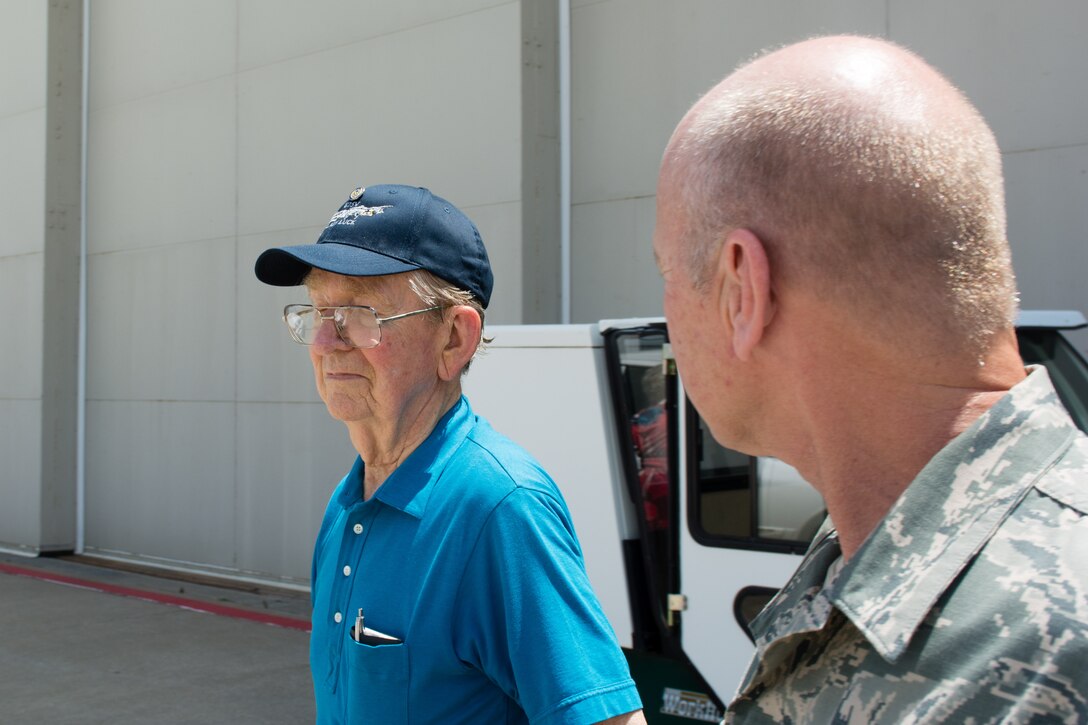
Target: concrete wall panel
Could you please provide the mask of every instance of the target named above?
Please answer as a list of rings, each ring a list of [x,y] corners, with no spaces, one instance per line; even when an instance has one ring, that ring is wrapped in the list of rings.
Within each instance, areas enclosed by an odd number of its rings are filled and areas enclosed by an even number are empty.
[[[12,257],[0,257],[0,309],[4,310],[5,323],[0,333],[0,400],[7,399],[29,400],[42,398],[43,339],[41,313],[43,289],[43,255],[39,253]],[[4,475],[0,467],[0,479]]]
[[[87,410],[87,546],[89,551],[135,554],[145,558],[190,562],[213,567],[235,567],[235,515],[236,499],[233,481],[235,460],[234,403],[131,402],[89,402]]]
[[[0,193],[0,219],[4,222],[0,232],[0,257],[42,251],[44,244],[43,223],[45,211],[45,108],[39,108],[0,118]]]
[[[518,2],[509,0],[418,0],[395,3],[361,3],[354,0],[314,0],[304,3],[281,0],[272,3],[267,0],[239,0],[239,62],[241,69],[248,69],[400,32],[491,9],[500,5],[517,6]]]
[[[0,203],[0,308],[5,311],[6,333],[0,346],[0,548],[37,553],[42,541],[42,398],[45,182],[47,4],[31,0],[20,0],[0,5]]]
[[[149,2],[145,0],[110,0],[91,4],[91,47],[93,55],[90,78],[92,109],[99,109],[231,75],[235,72],[237,41],[236,2],[220,0],[188,0],[184,2]]]
[[[462,208],[517,200],[520,187],[519,47],[517,6],[506,4],[495,8],[256,69],[239,75],[239,231],[243,234],[299,228],[327,221],[356,185],[380,183],[423,184]]]
[[[99,400],[158,400],[229,401],[235,396],[235,333],[237,325],[233,300],[236,281],[234,239],[226,238],[131,252],[91,256],[88,272],[88,397]]]
[[[856,32],[881,35],[885,27],[884,5],[858,0],[798,4],[787,0],[757,3],[711,0],[671,3],[648,0],[618,0],[580,5],[572,9],[572,72],[574,203],[628,198],[655,194],[656,167],[673,128],[690,105],[742,61],[762,49],[823,32]]]
[[[235,234],[235,82],[232,77],[191,86],[91,113],[88,158],[88,247],[92,253],[132,249],[229,236]]]
[[[344,424],[331,418],[322,403],[288,404],[242,404],[238,405],[236,527],[238,538],[238,565],[242,570],[273,573],[305,584],[309,579],[312,549],[329,496],[352,465],[357,455],[351,445]]]
[[[47,4],[36,0],[8,0],[0,6],[0,109],[0,118],[44,107],[46,92],[46,54]]]
[[[14,399],[0,398],[0,459],[3,463],[0,484],[0,548],[36,553],[40,545],[41,529],[41,401],[37,399]]]
[[[1028,4],[974,0],[950,3],[933,0],[892,0],[888,3],[890,38],[913,49],[938,68],[974,102],[993,129],[1003,151],[1007,152],[1075,144],[1088,144],[1088,95],[1085,91],[1085,72],[1088,67],[1088,44],[1084,41],[1088,24],[1088,4],[1077,0],[1045,0]]]
[[[1085,272],[1088,268],[1088,144],[1082,146],[1008,154],[1004,157],[1009,218],[1009,237],[1021,292],[1022,306],[1026,309],[1076,309],[1088,314],[1088,287],[1085,283]]]
[[[275,3],[264,0],[238,0],[239,29],[238,62],[244,70],[342,46],[347,46],[359,41],[397,33],[413,28],[493,9],[498,5],[518,5],[515,0],[418,0],[414,2],[383,3],[380,9],[375,9],[372,3],[362,3],[351,0],[315,0],[304,3],[281,0]]]
[[[572,223],[577,232],[572,256],[572,321],[587,322],[607,318],[660,315],[663,284],[653,259],[651,240],[655,215],[655,200],[652,196],[635,199],[579,205],[573,210]]]

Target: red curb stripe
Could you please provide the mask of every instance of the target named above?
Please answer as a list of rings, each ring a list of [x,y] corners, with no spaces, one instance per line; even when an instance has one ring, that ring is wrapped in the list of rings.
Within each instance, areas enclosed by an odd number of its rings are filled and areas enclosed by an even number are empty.
[[[192,599],[92,581],[0,563],[0,572],[8,574],[27,577],[119,596],[153,602],[206,613],[251,621],[308,632],[311,627],[310,621],[286,616],[263,613],[230,606],[200,601]]]

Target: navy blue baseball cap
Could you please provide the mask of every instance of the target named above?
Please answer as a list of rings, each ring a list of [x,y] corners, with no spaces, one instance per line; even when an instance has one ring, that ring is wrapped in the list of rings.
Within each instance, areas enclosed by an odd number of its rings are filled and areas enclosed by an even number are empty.
[[[298,286],[312,267],[348,276],[379,276],[423,269],[472,294],[486,307],[492,291],[493,277],[488,257],[477,227],[455,206],[424,188],[399,185],[376,185],[356,188],[332,218],[315,243],[274,248],[264,251],[255,262],[255,274],[261,282],[277,286]]]

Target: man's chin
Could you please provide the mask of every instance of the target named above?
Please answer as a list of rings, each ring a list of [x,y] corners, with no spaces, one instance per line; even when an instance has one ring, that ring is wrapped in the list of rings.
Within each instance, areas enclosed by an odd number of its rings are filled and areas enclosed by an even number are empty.
[[[712,425],[709,421],[705,421],[712,438],[720,445],[728,449],[752,456],[763,456],[772,455],[756,442],[748,429],[743,426]]]
[[[334,398],[325,401],[327,411],[331,417],[345,423],[349,423],[373,417],[370,408],[355,401],[339,401]]]

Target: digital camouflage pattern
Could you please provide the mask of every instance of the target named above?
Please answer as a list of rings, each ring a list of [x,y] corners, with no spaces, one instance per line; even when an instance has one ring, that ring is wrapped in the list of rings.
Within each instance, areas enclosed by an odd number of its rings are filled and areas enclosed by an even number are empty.
[[[1056,396],[1045,368],[1034,368],[1028,377],[928,463],[858,552],[843,566],[835,530],[822,532],[789,583],[753,623],[758,652],[724,722],[824,723],[923,722],[992,723],[1088,723],[1088,438],[1077,429]]]

